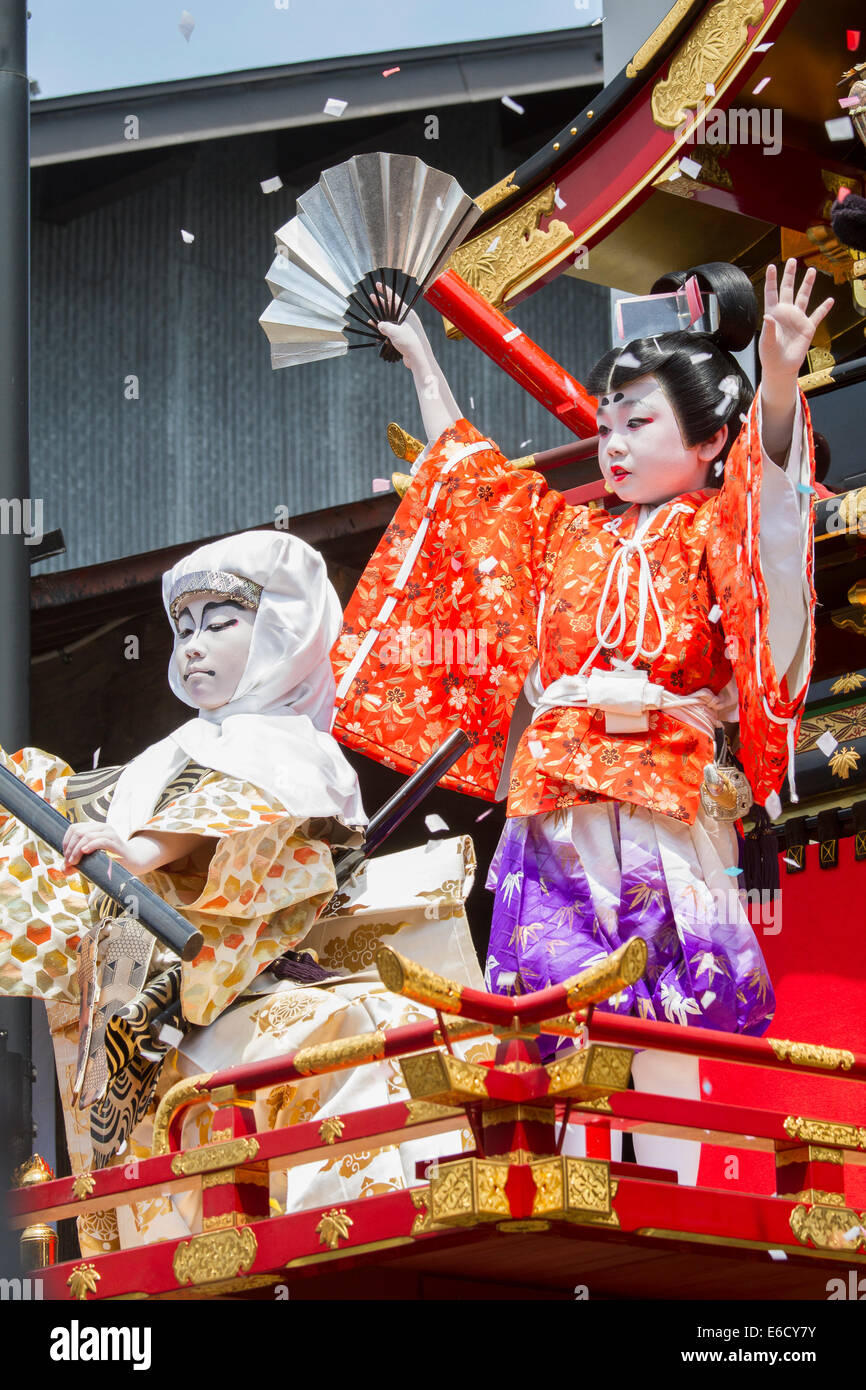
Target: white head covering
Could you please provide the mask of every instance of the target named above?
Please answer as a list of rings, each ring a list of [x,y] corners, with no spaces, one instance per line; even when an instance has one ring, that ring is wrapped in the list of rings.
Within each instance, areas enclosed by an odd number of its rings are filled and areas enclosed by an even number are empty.
[[[162,791],[190,760],[254,785],[300,819],[330,817],[357,828],[366,824],[356,775],[330,733],[336,687],[328,654],[340,631],[342,612],[321,556],[299,538],[285,533],[258,531],[237,534],[198,548],[163,576],[163,600],[168,614],[171,595],[185,578],[208,571],[229,572],[262,586],[246,666],[231,701],[215,710],[206,710],[145,751],[123,770],[112,799],[107,820],[125,838],[146,824]],[[171,658],[168,681],[179,699],[195,707]]]

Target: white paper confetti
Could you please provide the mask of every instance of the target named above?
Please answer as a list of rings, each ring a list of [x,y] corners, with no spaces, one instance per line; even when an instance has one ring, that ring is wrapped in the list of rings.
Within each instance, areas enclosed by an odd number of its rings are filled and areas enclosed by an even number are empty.
[[[789,857],[785,856],[783,862],[790,867],[800,870],[802,866],[795,860]]]
[[[862,1226],[856,1225],[844,1232],[844,1239],[847,1241],[851,1241],[857,1239],[862,1234],[866,1234],[866,1230]]]
[[[375,493],[385,492],[390,490],[391,484],[389,479],[378,477],[374,477],[372,480],[372,491]]]
[[[425,817],[425,824],[427,829],[431,834],[444,831],[448,831],[449,827],[442,817],[434,813]]]
[[[539,740],[530,740],[528,744],[528,749],[532,757],[537,760],[541,759],[544,755],[544,746]]]
[[[787,1261],[788,1257],[786,1252],[780,1249],[769,1249],[767,1252],[772,1261],[781,1262]]]
[[[623,351],[617,359],[616,365],[625,367],[627,369],[639,369],[641,365],[635,355],[627,351]]]
[[[187,244],[192,244],[195,239],[195,235],[188,231],[181,228],[181,234],[183,241]]]
[[[101,747],[98,747],[94,752],[92,766],[94,770],[97,769],[101,752]]]
[[[829,730],[825,730],[816,741],[816,746],[829,758],[835,751],[839,747],[838,742]]]
[[[522,330],[516,327],[504,335],[504,341],[509,342],[522,335]]]
[[[781,814],[782,810],[781,801],[777,792],[772,792],[767,798],[764,804],[764,808],[771,820],[775,821]]]
[[[519,447],[522,449],[527,448],[532,442],[531,438],[526,440],[522,441]]]
[[[501,236],[496,236],[487,248],[487,253],[493,253],[497,248],[501,240]]]
[[[566,207],[566,203],[561,196],[559,189],[555,189],[554,199],[555,205],[558,209],[562,209]]]
[[[827,135],[832,142],[839,142],[854,139],[855,134],[853,125],[848,115],[830,119],[824,122]]]
[[[722,610],[718,604],[714,604],[708,614],[708,620],[712,623],[718,622],[721,617]]]
[[[742,424],[748,424],[748,416],[744,413],[740,413],[739,419]]]
[[[500,971],[497,976],[497,988],[501,990],[512,988],[516,981],[516,972],[508,972]]]
[[[604,17],[602,16],[597,18],[592,21],[590,27],[595,27],[600,26],[603,22]]]
[[[127,1150],[128,1142],[125,1138],[122,1143],[115,1151],[116,1156],[120,1156]]]
[[[333,98],[328,98],[323,108],[323,114],[335,117],[340,117],[345,110],[348,104],[346,101]]]
[[[501,99],[502,104],[519,115],[525,114],[525,108],[515,101],[509,96],[503,95]]]
[[[724,460],[717,460],[714,464],[714,475],[717,477],[721,476],[724,470]]]
[[[139,1048],[139,1054],[147,1060],[153,1062],[162,1061],[165,1054],[162,1052],[156,1052],[141,1046]]]
[[[774,45],[774,41],[771,41],[760,44],[755,47],[754,52],[763,53],[770,50]]]
[[[275,176],[270,178],[260,181],[260,186],[263,193],[270,194],[280,190],[283,186],[283,182],[279,176]]]
[[[187,42],[189,42],[190,37],[195,27],[195,22],[194,18],[188,11],[184,10],[181,16],[180,22],[178,26],[180,31]]]
[[[492,812],[494,808],[490,807],[475,818],[476,823],[481,821],[487,818]]]
[[[474,412],[475,408],[475,402],[474,397],[470,394],[469,400],[470,404],[470,407]]]
[[[680,172],[692,178],[697,179],[700,175],[702,171],[702,166],[698,162],[687,157],[679,159],[679,168]]]
[[[161,1042],[172,1048],[178,1047],[184,1036],[183,1031],[165,1022],[160,1029],[158,1036]]]
[[[694,364],[698,364],[712,359],[712,354],[708,353],[698,353],[696,354],[690,354],[690,361]]]
[[[495,556],[488,556],[479,562],[478,568],[481,573],[487,574],[497,567],[498,561]]]
[[[764,90],[771,80],[771,76],[765,76],[756,86],[753,90],[752,95],[758,95]]]
[[[713,97],[716,95],[716,91],[715,84],[711,82],[707,82],[705,86],[705,95]]]

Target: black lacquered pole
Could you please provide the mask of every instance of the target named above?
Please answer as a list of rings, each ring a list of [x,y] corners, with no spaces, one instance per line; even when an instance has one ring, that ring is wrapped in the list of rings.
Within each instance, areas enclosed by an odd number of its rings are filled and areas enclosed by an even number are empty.
[[[82,857],[75,868],[129,912],[161,942],[185,960],[191,960],[203,947],[202,934],[192,927],[167,903],[103,851],[96,851]],[[70,822],[7,769],[0,766],[0,805],[59,853]]]

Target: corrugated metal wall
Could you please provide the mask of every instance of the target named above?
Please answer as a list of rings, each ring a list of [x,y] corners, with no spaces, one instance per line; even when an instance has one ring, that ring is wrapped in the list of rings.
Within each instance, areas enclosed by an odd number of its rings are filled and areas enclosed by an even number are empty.
[[[44,529],[63,527],[68,554],[40,565],[41,571],[84,565],[267,522],[281,504],[298,514],[370,496],[372,477],[389,474],[395,464],[383,436],[390,418],[420,434],[420,419],[409,374],[401,365],[385,365],[372,350],[274,373],[257,317],[270,298],[263,278],[272,258],[273,230],[295,212],[294,196],[316,178],[265,197],[258,180],[269,173],[266,135],[199,145],[191,168],[60,226],[34,219],[32,282],[32,495],[44,500]],[[570,436],[549,414],[467,342],[446,341],[438,315],[421,310],[461,407],[510,454],[560,444]],[[515,311],[514,321],[581,379],[608,342],[608,291],[562,277]],[[504,172],[495,107],[452,108],[442,116],[439,141],[425,141],[419,116],[384,147],[409,150],[456,175],[470,193],[478,193]],[[352,125],[345,124],[345,144],[333,164],[352,154]],[[181,241],[182,227],[196,235],[192,246]],[[136,378],[137,399],[130,399],[129,377]]]

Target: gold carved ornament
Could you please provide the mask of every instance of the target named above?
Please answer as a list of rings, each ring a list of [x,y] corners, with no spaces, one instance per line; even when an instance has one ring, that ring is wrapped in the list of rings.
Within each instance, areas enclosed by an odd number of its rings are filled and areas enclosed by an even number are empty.
[[[788,1116],[784,1123],[784,1129],[791,1138],[822,1145],[833,1145],[843,1149],[866,1150],[866,1128],[856,1126]]]
[[[760,0],[718,0],[705,14],[673,56],[666,76],[654,85],[651,102],[653,119],[660,128],[674,130],[686,120],[690,109],[696,109],[701,102],[707,102],[707,85],[718,83],[748,43],[748,28],[758,26],[764,18],[764,7]]]
[[[808,1207],[800,1204],[792,1210],[789,1219],[790,1227],[796,1239],[803,1245],[811,1245],[819,1249],[852,1252],[866,1247],[866,1212],[859,1215],[850,1208],[821,1204]]]
[[[464,1117],[464,1111],[460,1108],[423,1100],[411,1100],[405,1103],[407,1114],[405,1124],[410,1125],[425,1123],[443,1118]]]
[[[249,1226],[230,1228],[197,1236],[177,1247],[173,1260],[173,1271],[178,1284],[200,1285],[223,1279],[234,1278],[250,1269],[257,1255],[258,1247],[254,1230]]]
[[[511,172],[496,184],[474,199],[477,206],[484,212],[519,191],[519,186],[513,182],[516,170]]]
[[[93,1175],[89,1170],[78,1174],[73,1183],[73,1195],[76,1200],[84,1200],[93,1190],[95,1186],[95,1179]]]
[[[323,1120],[319,1129],[319,1135],[322,1142],[331,1145],[341,1136],[346,1124],[340,1116],[332,1116]]]
[[[259,1144],[254,1137],[234,1139],[226,1143],[211,1144],[177,1154],[173,1157],[171,1165],[172,1172],[178,1176],[210,1172],[214,1170],[239,1164],[254,1158],[258,1152]]]
[[[160,1102],[154,1120],[151,1156],[159,1156],[169,1152],[169,1129],[176,1110],[195,1100],[206,1100],[208,1096],[208,1086],[213,1073],[198,1075],[179,1081],[168,1090]]]
[[[442,1106],[458,1106],[468,1100],[487,1098],[487,1069],[442,1051],[433,1051],[399,1058],[398,1062],[405,1084],[413,1100],[432,1101]]]
[[[96,1293],[98,1283],[102,1276],[90,1262],[74,1267],[67,1281],[71,1298],[83,1301],[87,1299],[88,1293]]]
[[[564,982],[567,993],[567,1002],[570,1009],[575,1010],[589,1004],[604,1000],[640,979],[646,967],[647,957],[647,945],[641,937],[634,937],[603,960],[592,965]]]
[[[354,1224],[352,1219],[344,1209],[333,1208],[323,1215],[316,1228],[321,1244],[326,1246],[332,1250],[337,1250],[340,1239],[347,1240],[349,1236],[349,1229]]]
[[[453,270],[473,289],[482,295],[494,307],[501,308],[511,291],[529,274],[537,273],[542,264],[561,259],[576,242],[571,228],[558,218],[550,218],[546,232],[539,229],[541,217],[551,214],[555,206],[556,184],[552,182],[481,234],[463,243],[452,255],[448,268]],[[463,336],[450,325],[446,325],[448,337]]]
[[[853,1065],[855,1060],[853,1052],[813,1044],[773,1038],[769,1038],[768,1041],[777,1059],[788,1061],[798,1065],[827,1070],[849,1070]]]
[[[438,1010],[460,1015],[462,1006],[462,991],[460,985],[410,960],[388,947],[380,947],[375,956],[375,962],[382,983],[391,991]]]
[[[662,19],[644,43],[626,66],[626,77],[633,79],[645,67],[649,64],[680,22],[685,17],[692,6],[694,0],[676,0],[676,2]]]
[[[294,1054],[293,1061],[294,1067],[300,1075],[311,1075],[344,1069],[370,1061],[383,1059],[385,1055],[385,1034],[380,1030],[369,1033],[303,1048]]]
[[[848,593],[849,606],[837,613],[832,614],[833,625],[842,630],[849,629],[861,635],[866,635],[866,581],[858,580],[849,588]],[[858,518],[857,529],[862,536],[861,522]],[[838,516],[842,517],[842,508],[840,507]],[[859,489],[858,492],[866,493],[866,489]],[[847,777],[847,772],[842,774]]]

